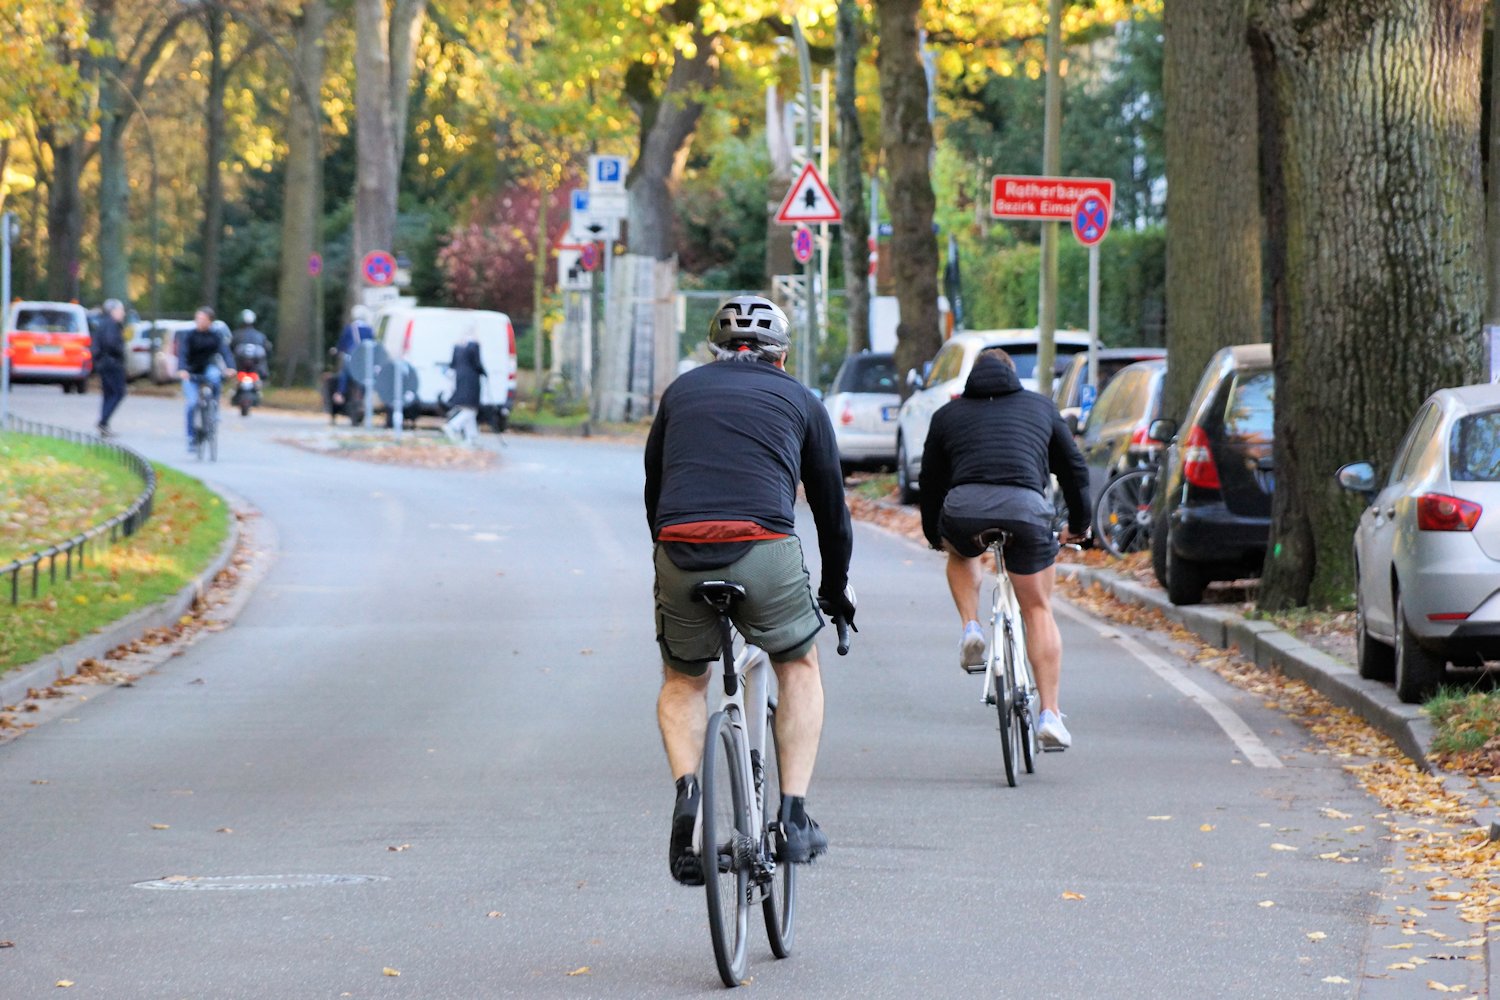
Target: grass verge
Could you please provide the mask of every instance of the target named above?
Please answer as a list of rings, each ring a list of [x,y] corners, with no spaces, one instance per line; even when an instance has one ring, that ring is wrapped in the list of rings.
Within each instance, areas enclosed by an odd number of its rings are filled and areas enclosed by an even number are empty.
[[[1484,692],[1445,687],[1423,706],[1437,730],[1431,748],[1433,755],[1440,758],[1444,767],[1473,774],[1493,775],[1500,764],[1500,692],[1490,691]]]
[[[124,510],[143,488],[140,478],[111,454],[82,445],[45,437],[8,432],[0,433],[0,565],[65,539]]]
[[[8,590],[0,601],[0,673],[31,662],[137,610],[173,595],[205,568],[226,538],[230,515],[224,502],[196,479],[157,465],[158,487],[152,516],[135,536],[113,545],[90,550],[89,564],[70,581],[59,580],[55,587],[44,582],[36,600],[25,596],[16,607],[8,604]],[[22,594],[30,594],[24,580]]]

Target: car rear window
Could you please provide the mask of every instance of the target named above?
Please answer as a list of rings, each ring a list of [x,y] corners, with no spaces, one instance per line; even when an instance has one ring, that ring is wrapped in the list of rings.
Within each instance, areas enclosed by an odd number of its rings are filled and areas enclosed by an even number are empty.
[[[850,358],[846,363],[834,391],[849,393],[898,393],[896,372],[894,358],[887,356]]]
[[[1491,410],[1466,416],[1456,421],[1450,432],[1449,445],[1450,476],[1455,481],[1500,482],[1500,410]]]
[[[1224,437],[1229,440],[1270,442],[1274,440],[1273,420],[1274,404],[1274,375],[1272,371],[1241,371],[1235,375],[1224,416]]]
[[[1000,344],[989,344],[986,348],[999,346],[1004,349],[1014,361],[1018,376],[1024,379],[1035,378],[1038,351],[1035,344],[1014,345]],[[1084,345],[1055,344],[1054,378],[1063,375],[1074,354],[1085,352],[1088,348]]]
[[[15,329],[24,332],[70,333],[84,332],[78,314],[70,310],[29,308],[18,309]]]

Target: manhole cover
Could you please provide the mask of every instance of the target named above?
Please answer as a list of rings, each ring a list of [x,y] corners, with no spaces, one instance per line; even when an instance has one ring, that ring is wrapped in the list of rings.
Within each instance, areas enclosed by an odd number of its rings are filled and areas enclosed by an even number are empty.
[[[287,875],[172,876],[133,884],[136,888],[159,890],[251,891],[334,886],[369,883],[388,880],[386,876],[334,874],[292,874]]]

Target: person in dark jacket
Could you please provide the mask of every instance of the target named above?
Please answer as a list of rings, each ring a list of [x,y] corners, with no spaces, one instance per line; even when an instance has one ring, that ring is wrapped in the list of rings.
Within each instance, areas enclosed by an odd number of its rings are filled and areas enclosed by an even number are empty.
[[[469,446],[477,445],[478,438],[477,416],[481,400],[481,378],[487,376],[482,360],[480,348],[471,329],[463,342],[455,345],[450,364],[454,379],[454,391],[446,403],[455,411],[442,429],[450,441],[461,439]]]
[[[178,346],[178,377],[183,381],[188,452],[193,454],[196,444],[193,431],[193,411],[196,406],[200,384],[208,383],[217,393],[221,388],[224,372],[234,372],[234,361],[230,353],[227,331],[220,331],[224,324],[216,320],[214,310],[208,306],[202,306],[195,312],[195,326],[179,335]]]
[[[266,335],[255,327],[256,315],[252,310],[244,309],[240,314],[240,327],[233,332],[230,341],[230,348],[236,364],[236,371],[254,371],[263,381],[269,378],[269,368],[268,363],[270,344]]]
[[[126,347],[123,334],[125,311],[123,303],[117,299],[109,299],[102,306],[102,316],[92,344],[93,368],[101,376],[102,404],[97,428],[102,437],[111,437],[110,419],[126,394]]]
[[[1069,522],[1061,537],[1064,543],[1084,538],[1090,526],[1087,467],[1064,421],[1051,399],[1023,388],[1010,356],[997,347],[980,353],[960,397],[939,408],[933,417],[924,447],[919,485],[923,533],[933,548],[948,553],[947,578],[963,627],[960,645],[960,666],[969,673],[985,669],[985,637],[978,621],[983,549],[974,539],[985,530],[998,527],[1008,532],[1004,561],[1021,609],[1028,657],[1034,671],[1041,707],[1037,736],[1044,749],[1063,750],[1072,744],[1059,709],[1061,641],[1051,607],[1058,544],[1052,533],[1053,504],[1046,495],[1050,473],[1056,475],[1068,505]]]
[[[819,609],[852,625],[856,605],[847,580],[853,537],[832,425],[822,403],[783,369],[790,324],[779,306],[759,296],[737,296],[723,303],[710,323],[709,342],[719,360],[681,375],[664,392],[645,449],[645,508],[655,547],[657,639],[665,669],[657,716],[677,793],[669,846],[671,876],[685,885],[703,884],[700,860],[692,853],[693,827],[701,796],[696,775],[701,761],[710,665],[721,655],[716,611],[691,597],[694,585],[711,579],[740,582],[748,592],[732,613],[741,635],[767,652],[778,679],[779,699],[775,722],[782,798],[776,851],[783,863],[806,863],[827,849],[827,838],[804,809],[823,724],[823,695],[815,639],[824,624]],[[799,480],[816,524],[822,569],[818,603],[814,602],[793,519]]]

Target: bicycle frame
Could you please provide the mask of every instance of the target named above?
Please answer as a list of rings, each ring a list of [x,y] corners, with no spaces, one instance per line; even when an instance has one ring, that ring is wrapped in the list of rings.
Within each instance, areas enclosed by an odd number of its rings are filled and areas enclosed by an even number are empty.
[[[998,650],[997,643],[1004,641],[1007,631],[1015,644],[1016,654],[1018,695],[1029,703],[1036,695],[1036,686],[1027,654],[1024,629],[1017,597],[1005,567],[1003,549],[999,541],[988,547],[996,563],[996,579],[992,594],[990,642],[992,650]],[[993,704],[997,695],[995,671],[1004,668],[1004,658],[998,654],[990,657],[994,669],[986,670],[982,700],[985,705]]]
[[[766,731],[766,721],[770,704],[770,661],[765,651],[748,643],[742,643],[740,651],[731,657],[736,632],[725,616],[720,620],[723,649],[723,691],[717,710],[725,713],[737,735],[749,751],[740,760],[745,789],[750,789],[751,830],[763,831],[766,812],[764,782]],[[751,880],[753,901],[763,898],[769,892],[775,863],[765,858],[766,871],[755,873]],[[700,809],[693,836],[693,847],[696,854],[703,856],[702,833],[702,814]]]

